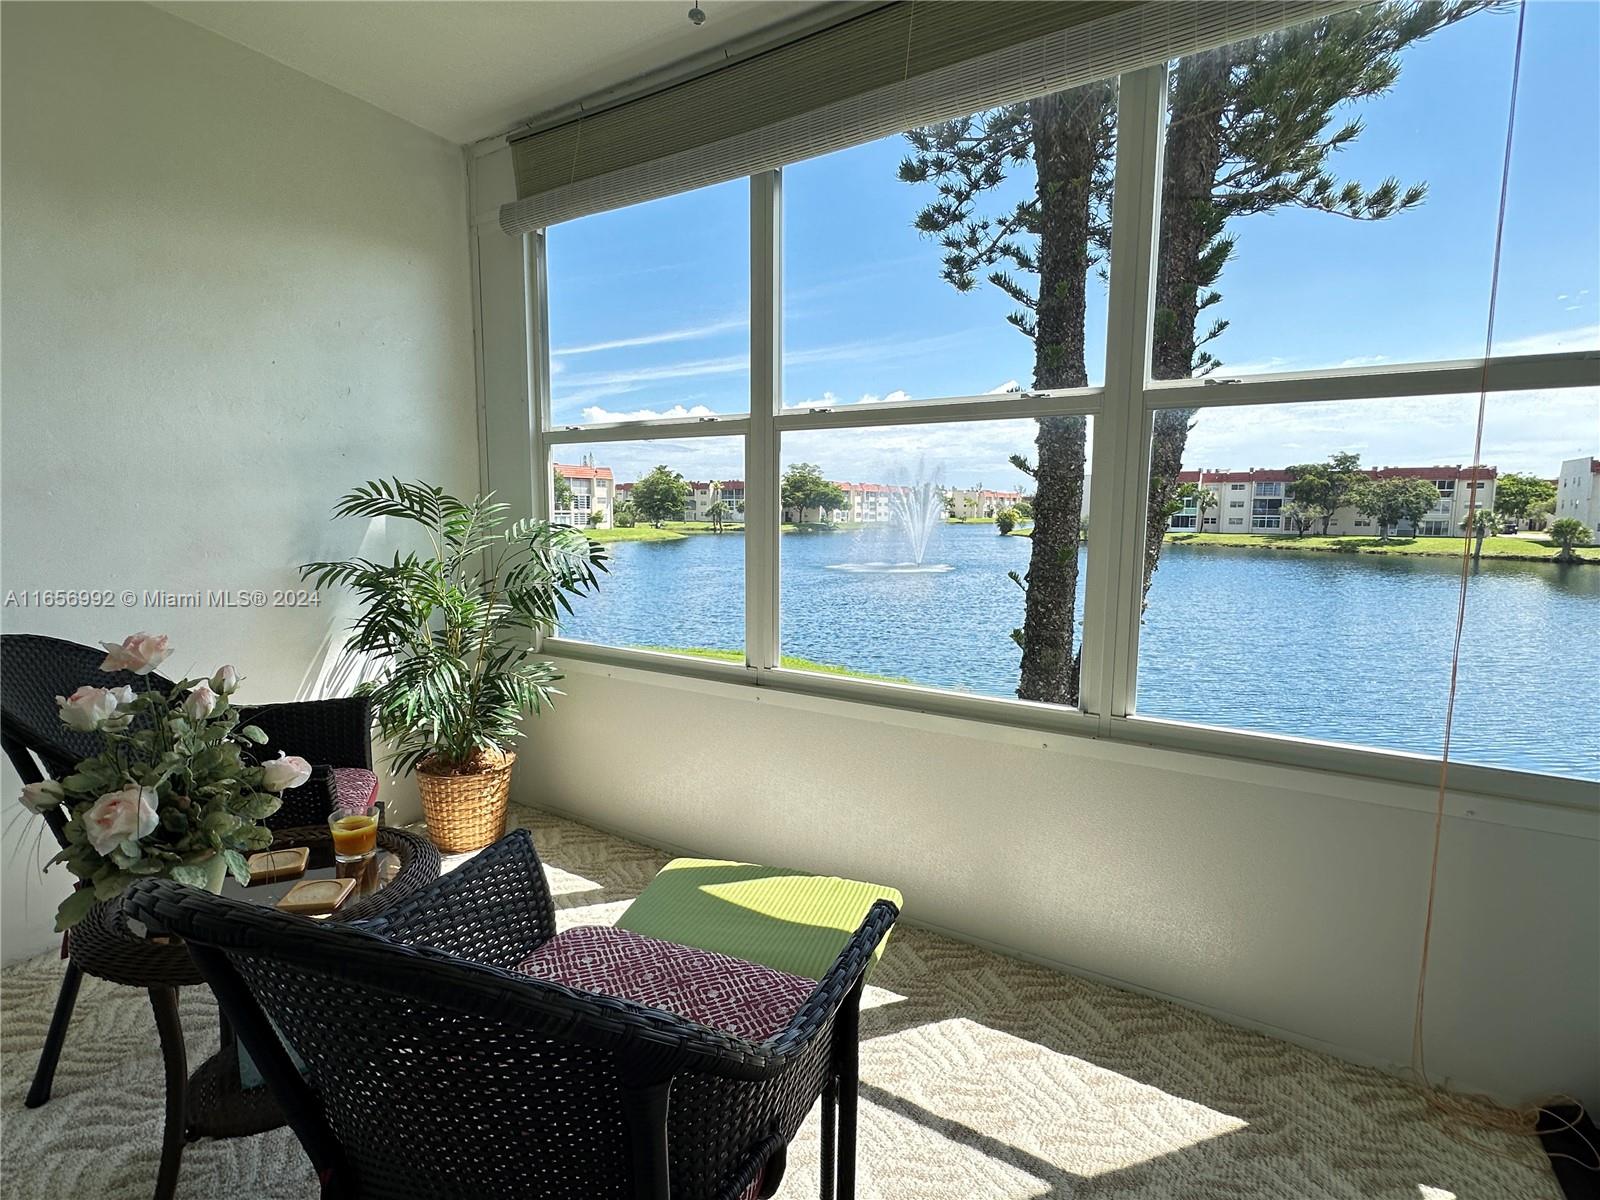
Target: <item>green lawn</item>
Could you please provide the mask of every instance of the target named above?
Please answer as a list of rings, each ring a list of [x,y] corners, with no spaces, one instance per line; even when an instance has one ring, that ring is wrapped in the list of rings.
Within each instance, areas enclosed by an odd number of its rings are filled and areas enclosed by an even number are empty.
[[[1343,537],[1297,536],[1290,534],[1213,534],[1167,533],[1166,542],[1176,545],[1240,547],[1271,550],[1417,556],[1459,557],[1463,543],[1459,537],[1393,538],[1384,543],[1375,537]],[[1485,539],[1482,558],[1536,561],[1548,561],[1555,557],[1559,549],[1546,539],[1530,539],[1506,536],[1494,536]],[[1576,550],[1582,562],[1600,562],[1600,547],[1581,547]]]
[[[583,531],[593,540],[603,543],[631,541],[666,541],[681,540],[688,535],[717,533],[708,522],[669,522],[658,528],[647,523],[625,528],[590,528]],[[864,527],[861,523],[837,522],[831,523],[798,525],[787,523],[780,525],[780,533],[839,532],[857,530]],[[723,527],[722,535],[738,535],[743,533],[743,524],[730,522]]]
[[[913,682],[908,678],[887,676],[858,671],[841,665],[822,663],[795,656],[783,655],[780,664],[783,668],[830,675],[906,684]],[[744,652],[718,649],[657,646],[645,646],[638,648],[654,651],[742,664],[746,661]]]
[[[709,522],[666,522],[660,529],[645,522],[631,527],[590,528],[583,531],[593,540],[604,543],[627,541],[667,541],[680,540],[691,534],[711,534],[715,532]],[[742,534],[742,525],[730,522],[723,527],[723,534]]]

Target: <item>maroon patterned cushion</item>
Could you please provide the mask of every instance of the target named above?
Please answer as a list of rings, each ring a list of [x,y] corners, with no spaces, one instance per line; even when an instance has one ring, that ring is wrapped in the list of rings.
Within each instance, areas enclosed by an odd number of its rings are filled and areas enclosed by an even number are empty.
[[[782,1030],[816,985],[813,981],[714,952],[673,944],[611,927],[580,926],[567,930],[548,941],[517,968],[525,974],[562,983],[578,990],[634,1001],[752,1041],[763,1041]]]
[[[374,772],[360,768],[334,767],[332,771],[336,790],[336,802],[339,809],[345,811],[365,809],[375,803],[378,790],[378,778]]]

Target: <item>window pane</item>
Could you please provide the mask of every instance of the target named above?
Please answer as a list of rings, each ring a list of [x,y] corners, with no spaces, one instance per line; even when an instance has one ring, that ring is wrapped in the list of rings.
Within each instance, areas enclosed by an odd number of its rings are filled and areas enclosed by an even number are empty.
[[[743,413],[749,408],[749,181],[740,180],[554,226],[547,233],[552,423],[566,425],[655,417]]]
[[[1412,38],[1405,5],[1384,3],[1176,61],[1170,83],[1153,362],[1156,379],[1213,373],[1218,379],[1260,373],[1480,356],[1483,350],[1517,23],[1515,6],[1470,9],[1462,19]],[[1600,344],[1595,314],[1597,54],[1596,11],[1593,5],[1535,4],[1529,7],[1511,206],[1498,321],[1500,354]]]
[[[882,678],[996,696],[1018,695],[1020,651],[1011,633],[1024,622],[1024,595],[1008,573],[1026,574],[1031,566],[1034,480],[1009,463],[1013,454],[1037,462],[1036,421],[1008,420],[882,428],[796,432],[782,436],[785,530],[781,540],[781,641],[785,667]],[[1073,649],[1080,643],[1085,554],[1081,549],[1066,562],[1064,592]],[[1006,537],[996,519],[1004,512],[1015,522]],[[1089,418],[1077,418],[1080,435]]]
[[[574,612],[561,623],[561,637],[639,648],[668,649],[744,662],[743,439],[729,436],[557,446],[552,472],[555,520],[579,524],[588,513],[588,534],[605,545],[609,560],[597,595],[574,604]]]
[[[1504,355],[1600,347],[1600,226],[1594,202],[1600,191],[1600,4],[1533,4],[1528,6],[1522,77],[1519,86],[1516,139],[1512,161],[1493,352]]]
[[[1201,410],[1190,434],[1141,633],[1137,703],[1140,714],[1434,755],[1442,748],[1466,518],[1473,493],[1471,460],[1476,396]],[[1552,522],[1564,516],[1578,521],[1577,542],[1600,542],[1600,470],[1595,467],[1597,389],[1491,396],[1475,508],[1489,512],[1480,559],[1471,566],[1452,750],[1454,761],[1600,779],[1600,642],[1600,549],[1574,549],[1583,562],[1558,564]]]
[[[784,401],[787,406],[834,406],[883,400],[977,395],[1103,382],[1106,292],[1100,269],[1106,242],[1115,113],[1115,85],[1096,84],[1039,100],[995,109],[924,131],[894,136],[793,165],[784,171]],[[1034,342],[1011,318],[1031,327],[1040,292],[1063,297],[1046,325],[1060,349],[1046,378],[1036,374]],[[1042,132],[1073,142],[1073,153],[1057,161],[1061,177],[1039,182],[1034,148]],[[950,206],[944,188],[961,174],[980,184],[964,204]],[[1038,233],[1042,193],[1052,241],[1043,247]],[[963,245],[953,253],[945,239]]]

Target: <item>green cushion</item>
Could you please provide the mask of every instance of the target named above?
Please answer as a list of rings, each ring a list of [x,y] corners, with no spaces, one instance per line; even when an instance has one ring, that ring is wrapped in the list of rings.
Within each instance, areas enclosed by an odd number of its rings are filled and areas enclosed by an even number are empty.
[[[807,978],[821,979],[879,898],[902,904],[901,892],[881,885],[736,862],[683,858],[668,863],[616,923],[618,927],[644,936],[718,952]],[[874,954],[881,953],[887,937]]]

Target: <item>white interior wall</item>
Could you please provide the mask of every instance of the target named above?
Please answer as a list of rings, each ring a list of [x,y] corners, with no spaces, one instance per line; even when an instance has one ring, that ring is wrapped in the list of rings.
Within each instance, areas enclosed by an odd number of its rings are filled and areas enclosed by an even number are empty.
[[[1435,801],[1430,790],[1202,755],[1031,733],[761,689],[574,662],[558,709],[533,723],[514,786],[520,799],[671,849],[866,878],[903,889],[907,918],[1025,956],[1153,992],[1373,1065],[1395,1068],[1408,1062]],[[1429,989],[1427,1057],[1431,1076],[1518,1102],[1561,1090],[1600,1103],[1600,821],[1593,813],[1454,793],[1448,798]],[[531,493],[521,247],[494,226],[495,206],[511,192],[506,151],[489,147],[474,160],[474,213],[490,484],[521,506]]]
[[[3,441],[3,590],[134,588],[139,602],[91,609],[6,606],[0,614],[5,631],[47,633],[89,643],[141,630],[169,633],[177,649],[164,673],[204,673],[229,660],[247,677],[242,700],[290,699],[341,690],[330,648],[350,609],[336,596],[313,608],[157,608],[143,602],[144,590],[297,589],[297,563],[384,548],[383,530],[328,519],[335,498],[375,474],[426,479],[469,492],[479,483],[465,167],[460,148],[240,46],[142,4],[5,4],[3,8]],[[68,884],[60,868],[41,879],[33,849],[43,825],[14,803],[18,782],[7,764],[3,779],[3,954],[8,960],[52,945],[51,914]],[[386,794],[405,816],[415,793],[386,784]]]

